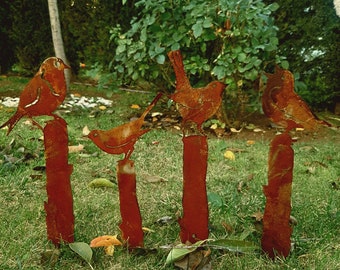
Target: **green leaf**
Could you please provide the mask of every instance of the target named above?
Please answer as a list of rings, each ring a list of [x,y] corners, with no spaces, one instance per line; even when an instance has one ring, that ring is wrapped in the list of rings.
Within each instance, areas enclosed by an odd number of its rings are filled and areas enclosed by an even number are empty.
[[[82,258],[89,264],[90,264],[92,257],[93,253],[91,248],[87,243],[81,242],[75,242],[69,244],[70,249],[74,251],[76,253]]]
[[[243,62],[247,59],[247,55],[244,53],[240,53],[238,56],[238,60],[239,62]]]
[[[116,53],[117,55],[125,51],[126,49],[126,45],[124,44],[120,44],[116,49]]]
[[[104,187],[113,188],[115,187],[114,183],[113,183],[107,179],[105,178],[97,178],[93,180],[87,185],[90,187],[96,188],[99,187]]]
[[[206,18],[203,22],[203,27],[206,28],[210,28],[212,26],[212,22],[211,18]]]
[[[173,248],[169,253],[166,260],[166,264],[169,264],[182,259],[183,258],[188,254],[193,252],[200,246],[207,241],[205,240],[201,240],[190,246],[189,246],[185,244],[180,244]]]
[[[281,65],[283,69],[288,69],[289,67],[289,62],[285,60],[283,61],[281,61]]]
[[[171,50],[176,50],[180,49],[180,44],[176,42],[177,43],[172,44],[171,46]]]
[[[280,7],[278,3],[273,3],[269,5],[268,7],[273,13],[275,11]]]
[[[220,208],[221,207],[224,205],[224,202],[222,198],[219,194],[212,192],[208,192],[207,196],[208,200],[209,203],[214,207]]]
[[[143,43],[144,42],[147,40],[147,35],[146,28],[143,28],[141,31],[140,39]]]
[[[197,23],[192,26],[193,33],[195,38],[198,38],[200,35],[201,37],[201,35],[203,31],[202,23]]]
[[[252,242],[242,240],[224,239],[220,239],[212,241],[208,242],[209,247],[210,247],[218,249],[226,249],[232,252],[239,252],[243,253],[248,252],[253,252],[258,249],[258,246],[257,246]]]
[[[161,54],[156,57],[156,62],[159,64],[164,64],[165,60],[165,56]]]

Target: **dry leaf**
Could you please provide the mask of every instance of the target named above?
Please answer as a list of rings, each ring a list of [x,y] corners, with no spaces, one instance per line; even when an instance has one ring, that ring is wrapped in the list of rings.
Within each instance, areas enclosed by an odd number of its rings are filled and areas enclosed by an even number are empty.
[[[82,151],[84,149],[84,145],[80,144],[79,145],[73,146],[68,146],[68,152],[71,153],[76,153]]]
[[[110,245],[112,246],[105,246],[104,249],[106,255],[113,256],[115,247],[113,246],[115,245]]]
[[[94,248],[95,247],[105,247],[115,245],[122,245],[122,243],[117,239],[117,235],[111,236],[113,235],[103,235],[105,236],[100,236],[96,238],[93,239],[90,244],[90,247]]]
[[[82,132],[83,136],[87,136],[90,132],[90,131],[87,125],[83,127],[85,128],[82,129]]]
[[[154,176],[149,175],[145,176],[146,181],[150,183],[156,183],[165,182],[167,181],[163,178],[159,176]]]
[[[164,114],[160,112],[153,112],[151,115],[152,117],[161,116]]]
[[[197,269],[211,270],[212,268],[209,255],[211,254],[210,250],[195,250],[194,252],[190,253],[182,259],[178,261],[174,262],[174,265],[179,268],[185,270],[199,270]]]
[[[235,155],[232,151],[228,150],[226,152],[225,150],[224,156],[225,158],[231,160],[235,160]]]
[[[246,144],[249,145],[254,145],[255,143],[255,141],[253,140],[247,140]]]
[[[230,128],[230,131],[234,133],[238,133],[242,131],[243,128],[242,128],[238,130],[235,128]]]
[[[130,108],[135,109],[141,109],[141,107],[137,104],[132,104],[130,107]]]
[[[232,226],[229,224],[223,221],[221,224],[222,224],[222,225],[228,233],[232,233],[234,231]]]
[[[151,229],[146,227],[142,227],[143,232],[149,233],[154,232],[155,232],[155,231]]]
[[[262,221],[263,217],[263,213],[259,211],[254,213],[250,216],[254,218],[255,218],[256,221]]]
[[[259,128],[256,128],[252,130],[257,133],[258,132],[265,132],[265,131]]]
[[[216,129],[218,128],[218,125],[215,123],[211,125],[210,128],[211,129],[215,130]]]

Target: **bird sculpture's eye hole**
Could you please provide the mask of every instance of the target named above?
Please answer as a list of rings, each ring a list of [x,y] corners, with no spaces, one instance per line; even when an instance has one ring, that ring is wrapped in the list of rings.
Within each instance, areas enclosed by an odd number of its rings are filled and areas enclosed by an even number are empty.
[[[59,69],[59,68],[61,64],[59,60],[57,60],[54,62],[54,66]]]

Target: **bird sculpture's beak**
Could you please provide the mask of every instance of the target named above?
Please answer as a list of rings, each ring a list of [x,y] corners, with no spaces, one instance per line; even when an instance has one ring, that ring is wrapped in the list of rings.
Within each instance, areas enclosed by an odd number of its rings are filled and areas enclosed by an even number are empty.
[[[68,65],[64,63],[64,69],[70,69],[72,68]]]

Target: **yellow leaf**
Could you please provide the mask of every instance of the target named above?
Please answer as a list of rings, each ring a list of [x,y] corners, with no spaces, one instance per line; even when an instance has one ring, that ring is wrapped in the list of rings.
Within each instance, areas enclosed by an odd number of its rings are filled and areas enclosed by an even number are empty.
[[[235,160],[235,155],[232,151],[228,150],[224,153],[224,157],[227,159],[231,160]]]
[[[84,127],[82,131],[83,136],[85,136],[89,135],[90,131],[87,125],[85,126]]]
[[[143,232],[147,232],[147,233],[151,232],[155,232],[155,231],[146,227],[142,227]]]
[[[68,146],[68,149],[69,153],[74,153],[82,151],[84,149],[84,145],[80,144],[73,146]]]
[[[215,123],[211,125],[210,128],[211,129],[215,130],[216,128],[217,130],[218,125]]]
[[[246,144],[249,145],[254,145],[255,143],[255,141],[253,140],[247,140]]]
[[[242,128],[238,130],[235,128],[230,128],[230,131],[234,133],[238,133],[242,131],[243,128]]]
[[[103,111],[107,109],[107,107],[103,105],[102,105],[98,107],[100,108],[99,109]]]
[[[131,107],[133,109],[140,109],[140,106],[137,104],[132,104]]]
[[[115,245],[122,245],[122,243],[117,239],[117,235],[112,236],[110,235],[103,235],[105,236],[100,236],[92,240],[90,244],[90,247],[103,247]]]
[[[110,245],[112,246],[108,246],[104,247],[105,254],[111,256],[113,256],[115,247],[113,246],[115,245]]]

